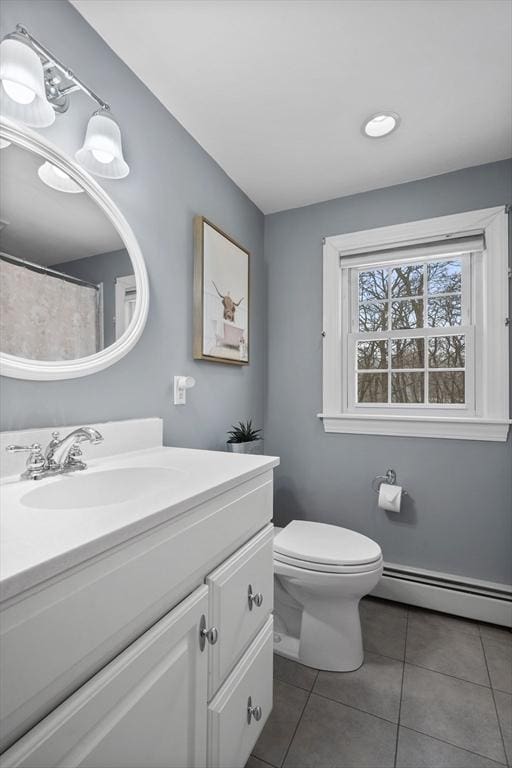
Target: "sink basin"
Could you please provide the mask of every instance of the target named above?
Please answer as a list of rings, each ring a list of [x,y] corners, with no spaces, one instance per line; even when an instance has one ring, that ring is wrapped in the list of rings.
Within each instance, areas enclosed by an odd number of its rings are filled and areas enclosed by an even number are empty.
[[[130,467],[113,469],[96,472],[79,472],[57,476],[48,483],[30,490],[20,499],[24,507],[46,509],[70,509],[107,506],[135,500],[156,493],[175,484],[177,477],[183,475],[181,471],[170,468],[146,467]]]

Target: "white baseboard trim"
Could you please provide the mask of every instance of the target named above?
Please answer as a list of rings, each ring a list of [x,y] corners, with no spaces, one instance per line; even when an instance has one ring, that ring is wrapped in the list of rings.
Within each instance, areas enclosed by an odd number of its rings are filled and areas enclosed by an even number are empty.
[[[371,594],[378,597],[450,614],[503,626],[512,627],[512,586],[499,584],[413,568],[385,562],[383,577]]]

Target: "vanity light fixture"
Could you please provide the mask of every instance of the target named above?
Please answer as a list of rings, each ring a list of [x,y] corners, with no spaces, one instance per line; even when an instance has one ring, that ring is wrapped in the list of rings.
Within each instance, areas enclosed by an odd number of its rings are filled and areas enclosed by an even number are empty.
[[[394,112],[385,112],[383,111],[370,116],[364,123],[362,127],[363,134],[369,138],[380,138],[390,134],[399,127],[401,120],[399,115]]]
[[[110,105],[104,101],[23,27],[18,23],[14,32],[7,35],[0,44],[1,59],[0,70],[0,111],[7,116],[33,127],[47,127],[53,123],[57,114],[66,112],[69,107],[71,93],[82,91],[100,107],[89,120],[84,146],[75,154],[77,158],[89,172],[104,178],[119,179],[128,175],[129,167],[123,158],[120,128],[110,115]]]
[[[6,116],[19,120],[32,127],[48,127],[55,121],[55,113],[47,98],[43,65],[37,53],[22,41],[16,39],[8,38],[2,41],[0,45],[0,77],[1,81],[0,98],[0,109]]]
[[[129,172],[129,166],[123,158],[121,133],[118,125],[108,111],[101,109],[92,115],[88,122],[84,144],[75,156],[77,160],[85,169],[98,176],[109,179],[118,179],[126,177]]]
[[[68,174],[50,162],[46,161],[38,168],[38,176],[46,185],[58,191],[75,194],[80,193],[84,191]]]

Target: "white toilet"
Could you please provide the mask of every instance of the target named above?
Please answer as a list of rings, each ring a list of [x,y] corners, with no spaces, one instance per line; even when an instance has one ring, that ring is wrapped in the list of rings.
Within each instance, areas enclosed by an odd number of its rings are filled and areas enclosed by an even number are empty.
[[[357,669],[363,663],[363,649],[359,611],[359,601],[377,585],[383,570],[382,552],[378,544],[364,535],[338,526],[306,521],[292,521],[284,529],[276,528],[274,541],[275,596],[274,605],[275,633],[275,652],[317,669],[343,672]]]

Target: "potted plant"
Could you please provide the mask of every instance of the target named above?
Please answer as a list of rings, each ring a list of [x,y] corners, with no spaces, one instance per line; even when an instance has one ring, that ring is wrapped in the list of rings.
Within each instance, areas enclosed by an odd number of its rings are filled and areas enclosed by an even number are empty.
[[[263,454],[263,440],[260,435],[261,429],[254,429],[252,425],[252,419],[245,422],[240,421],[237,426],[233,426],[228,432],[229,438],[226,445],[229,452],[252,454]]]

